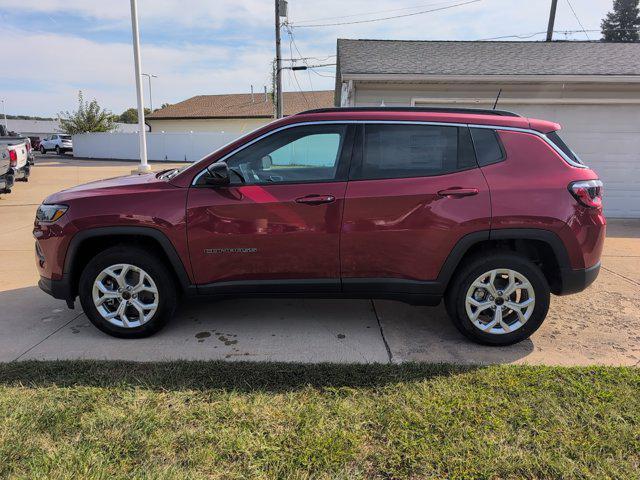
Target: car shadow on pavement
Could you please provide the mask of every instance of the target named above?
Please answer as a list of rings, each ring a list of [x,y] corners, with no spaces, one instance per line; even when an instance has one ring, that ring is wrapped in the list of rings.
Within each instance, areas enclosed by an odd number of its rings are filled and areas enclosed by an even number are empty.
[[[453,327],[441,308],[416,307],[396,302],[375,303],[369,300],[290,299],[238,299],[218,301],[185,300],[173,320],[161,331],[148,339],[126,340],[110,337],[93,326],[82,312],[77,301],[75,310],[68,310],[63,302],[54,300],[34,286],[0,292],[0,361],[25,360],[98,360],[139,361],[224,360],[318,364],[330,362],[346,364],[375,364],[413,362],[468,364],[512,363],[526,357],[534,348],[530,339],[513,346],[501,348],[481,346],[470,342]]]

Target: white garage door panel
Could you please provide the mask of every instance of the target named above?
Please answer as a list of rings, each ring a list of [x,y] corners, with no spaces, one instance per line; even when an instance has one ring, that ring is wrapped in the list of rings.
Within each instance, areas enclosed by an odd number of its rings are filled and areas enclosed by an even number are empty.
[[[570,105],[537,106],[525,105],[508,105],[503,107],[525,116],[553,121],[562,124],[561,136],[589,167],[593,168],[605,184],[605,194],[604,198],[605,214],[610,217],[640,217],[640,107],[636,105],[631,106],[605,105],[582,106]]]

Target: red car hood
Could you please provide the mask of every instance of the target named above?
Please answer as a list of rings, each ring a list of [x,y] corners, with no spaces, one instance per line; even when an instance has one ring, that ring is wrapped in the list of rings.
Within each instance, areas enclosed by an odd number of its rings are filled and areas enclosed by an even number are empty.
[[[156,173],[141,175],[133,175],[111,178],[92,182],[76,186],[60,191],[49,196],[42,202],[48,204],[63,203],[70,200],[82,198],[99,196],[116,191],[120,194],[133,193],[138,193],[142,190],[151,189],[156,189],[163,186],[170,187],[164,180],[160,180],[156,177]]]

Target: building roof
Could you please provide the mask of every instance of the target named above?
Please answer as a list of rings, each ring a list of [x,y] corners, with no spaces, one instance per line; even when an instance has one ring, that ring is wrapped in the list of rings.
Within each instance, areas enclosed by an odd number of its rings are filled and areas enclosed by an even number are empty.
[[[414,41],[337,39],[338,69],[340,75],[353,74],[469,75],[573,75],[640,76],[640,43],[579,42],[575,41],[529,42],[453,41]]]
[[[221,118],[272,118],[274,113],[274,106],[270,95],[266,95],[266,102],[264,93],[255,93],[253,101],[250,94],[199,95],[173,105],[161,109],[146,117],[148,120],[165,119]],[[334,91],[321,91],[311,92],[283,92],[284,115],[292,115],[308,109],[329,107],[333,105]]]

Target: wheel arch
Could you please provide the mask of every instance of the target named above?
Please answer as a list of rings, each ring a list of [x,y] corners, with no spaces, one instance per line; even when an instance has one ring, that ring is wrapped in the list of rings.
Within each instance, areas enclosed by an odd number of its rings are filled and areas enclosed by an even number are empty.
[[[554,294],[561,294],[563,290],[563,277],[562,272],[571,268],[569,256],[564,244],[558,235],[553,231],[541,229],[511,229],[507,228],[474,232],[466,235],[458,241],[444,263],[438,275],[438,283],[442,285],[445,291],[454,275],[469,258],[484,251],[500,249],[521,253],[540,265]]]
[[[131,243],[151,248],[165,261],[181,290],[186,291],[191,283],[184,265],[171,241],[160,231],[151,227],[129,226],[120,226],[118,227],[101,227],[80,231],[71,239],[65,258],[63,274],[70,282],[70,292],[73,297],[77,295],[79,279],[82,271],[81,266],[96,253],[114,245]]]

